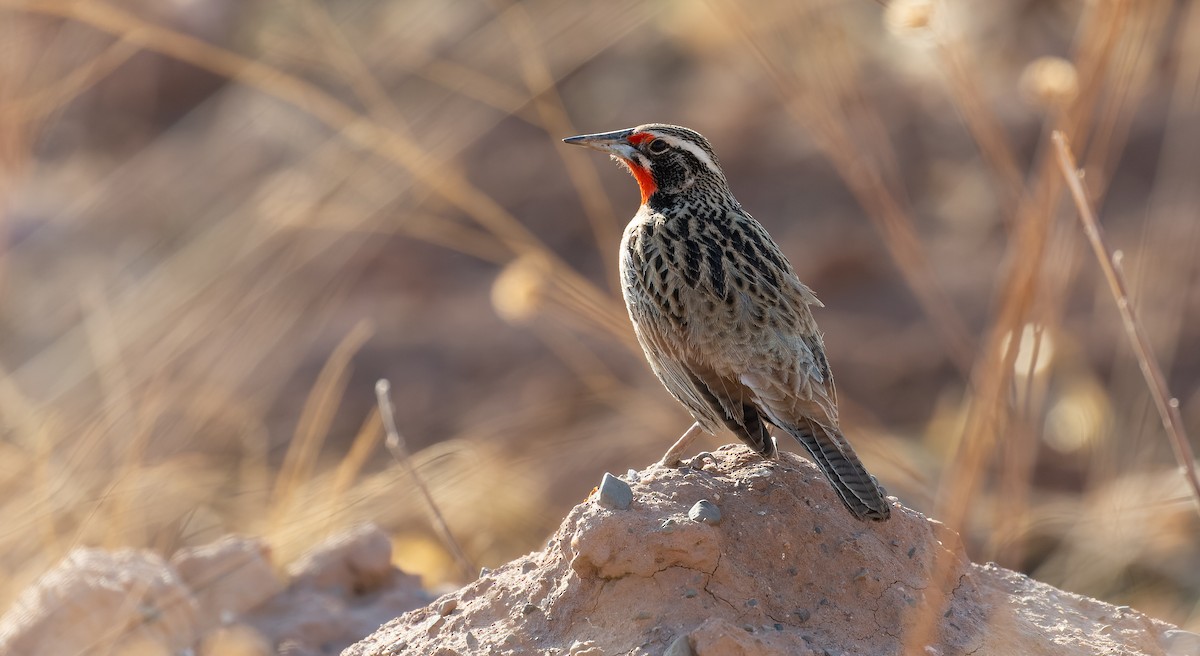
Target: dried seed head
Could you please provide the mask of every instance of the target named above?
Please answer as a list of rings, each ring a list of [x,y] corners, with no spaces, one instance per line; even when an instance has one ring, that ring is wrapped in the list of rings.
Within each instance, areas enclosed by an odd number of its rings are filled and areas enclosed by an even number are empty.
[[[1096,445],[1111,436],[1113,412],[1106,390],[1090,377],[1079,377],[1068,381],[1048,409],[1042,439],[1047,445],[1061,453],[1073,453],[1083,448]]]
[[[1075,98],[1079,90],[1078,72],[1070,61],[1059,57],[1041,57],[1029,63],[1021,74],[1019,85],[1023,96],[1030,105],[1045,110],[1062,109]]]
[[[893,0],[887,7],[884,16],[886,28],[895,36],[903,38],[926,37],[926,32],[931,26],[935,16],[936,9],[934,0]]]
[[[496,313],[506,321],[519,325],[527,323],[540,309],[544,301],[547,281],[545,264],[541,257],[526,255],[511,261],[498,275],[492,287],[491,300]]]

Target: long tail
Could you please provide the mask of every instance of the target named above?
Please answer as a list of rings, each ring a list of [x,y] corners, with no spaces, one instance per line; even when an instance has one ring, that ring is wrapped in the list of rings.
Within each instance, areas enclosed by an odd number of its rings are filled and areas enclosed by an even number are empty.
[[[844,504],[857,519],[864,520],[884,521],[890,517],[890,507],[883,490],[865,468],[850,445],[836,429],[831,429],[808,422],[799,426],[786,428],[807,450],[825,474]]]

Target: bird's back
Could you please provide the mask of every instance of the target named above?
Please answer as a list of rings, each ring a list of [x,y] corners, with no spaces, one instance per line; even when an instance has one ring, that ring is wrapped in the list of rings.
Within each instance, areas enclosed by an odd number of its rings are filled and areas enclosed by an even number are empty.
[[[828,475],[843,502],[859,517],[886,519],[889,507],[874,479],[866,471],[838,427],[836,393],[822,338],[808,306],[821,304],[799,278],[763,227],[740,207],[655,209],[645,205],[625,230],[621,253],[622,291],[639,340],[656,376],[710,433],[724,425],[748,445],[767,457],[775,450],[766,425],[773,423],[796,437]]]
[[[629,313],[650,359],[670,358],[741,383],[742,376],[766,375],[797,387],[804,397],[832,396],[832,381],[824,354],[824,344],[808,306],[820,302],[798,279],[789,263],[759,223],[738,207],[655,210],[645,206],[627,227],[622,244],[621,261],[622,286]],[[831,402],[824,412],[836,421],[836,406]]]

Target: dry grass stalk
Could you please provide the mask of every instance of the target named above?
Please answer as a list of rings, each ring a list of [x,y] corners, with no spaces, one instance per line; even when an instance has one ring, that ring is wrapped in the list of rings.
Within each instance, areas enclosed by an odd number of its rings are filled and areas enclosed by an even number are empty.
[[[986,162],[993,172],[1007,218],[1011,217],[1024,190],[1023,178],[1012,146],[998,116],[990,107],[990,101],[982,91],[974,60],[966,41],[943,29],[933,29],[934,36],[950,95]]]
[[[1144,100],[1151,69],[1145,62],[1154,60],[1167,14],[1164,3],[1133,3],[1111,7],[1111,13],[1096,12],[1094,25],[1110,27],[1121,20],[1121,32],[1109,36],[1104,48],[1087,57],[1081,55],[1074,64],[1064,59],[1060,66],[1069,67],[1072,81],[1070,93],[1053,99],[1052,106],[1046,106],[1050,124],[1065,129],[1070,125],[1085,126],[1094,114],[1096,127],[1088,133],[1096,137],[1086,166],[1097,176],[1092,198],[1098,204],[1107,190],[1107,183],[1122,153],[1134,113]],[[1034,458],[1024,455],[1035,453],[1041,431],[1043,398],[1025,397],[1034,404],[1022,406],[1001,447],[1010,454],[1001,464],[1000,484],[1007,492],[999,496],[1000,514],[1008,518],[993,539],[1003,542],[1022,522],[1022,500],[1028,496],[1016,489],[1022,486],[1028,487]],[[1061,326],[1078,263],[1075,253],[1075,231],[1062,221],[1049,225],[1037,293],[1025,321],[1055,333]],[[1041,154],[1037,179],[1044,180],[1048,176],[1058,183],[1050,148]],[[1084,104],[1077,105],[1070,114],[1062,114],[1080,94],[1080,66],[1090,65],[1085,74]],[[1013,542],[1007,558],[996,558],[1006,565],[1019,566],[1020,540]],[[1104,94],[1099,93],[1099,79],[1105,80]]]
[[[964,452],[952,468],[959,473],[944,483],[942,498],[946,501],[942,520],[959,529],[971,502],[982,463],[1000,429],[1017,351],[1006,347],[1008,336],[1017,334],[1028,320],[1038,296],[1037,284],[1041,278],[1055,206],[1062,189],[1054,172],[1050,151],[1044,150],[1036,167],[1034,187],[1026,197],[1018,214],[1017,228],[1009,247],[1009,269],[1000,297],[1000,306],[984,352],[972,377],[974,390],[971,412],[964,432]],[[1122,7],[1098,9],[1080,50],[1077,67],[1090,73],[1084,78],[1092,81],[1081,93],[1076,108],[1056,121],[1063,128],[1081,134],[1086,132],[1091,123],[1091,109],[1100,92],[1106,67],[1114,44],[1120,35]]]
[[[352,359],[375,331],[368,321],[361,321],[346,335],[330,356],[321,371],[304,406],[293,438],[290,443],[279,473],[272,497],[272,526],[277,527],[294,509],[294,501],[301,487],[312,479],[316,470],[318,457],[326,439],[337,408],[340,404],[349,380]]]
[[[599,251],[606,255],[616,249],[621,237],[621,228],[616,213],[599,177],[595,158],[577,149],[563,149],[558,141],[561,136],[580,133],[570,120],[566,106],[556,88],[556,83],[540,43],[541,36],[524,6],[518,2],[514,3],[498,0],[494,3],[499,13],[499,18],[507,29],[513,45],[519,54],[522,74],[540,125],[550,138],[580,199]],[[617,258],[607,256],[602,258],[611,290],[618,289]]]
[[[60,109],[72,100],[92,87],[130,59],[138,50],[133,44],[119,39],[99,54],[54,83],[23,97],[7,100],[0,107],[0,122],[29,125],[44,120],[46,116]]]
[[[1180,362],[1179,340],[1189,315],[1188,290],[1193,288],[1200,245],[1200,222],[1179,219],[1192,216],[1200,199],[1194,182],[1200,148],[1197,141],[1200,71],[1200,9],[1196,3],[1165,8],[1164,27],[1159,30],[1159,44],[1174,34],[1173,43],[1165,46],[1174,68],[1158,163],[1151,168],[1155,174],[1142,233],[1136,247],[1131,246],[1132,266],[1125,272],[1135,297],[1140,300],[1139,318],[1150,339],[1164,375],[1169,376],[1176,362]],[[1144,445],[1157,441],[1157,412],[1137,370],[1140,366],[1133,351],[1120,348],[1108,378],[1109,397],[1126,399],[1128,411],[1119,416],[1116,430],[1128,436],[1097,478],[1116,476],[1127,459],[1146,453]],[[1106,190],[1095,174],[1098,168],[1108,172],[1117,162],[1096,162],[1095,145],[1090,143],[1086,156],[1080,151],[1081,167],[1087,171],[1087,187],[1093,207],[1099,211]],[[1131,52],[1129,68],[1153,80],[1162,59],[1158,53],[1138,58]],[[1116,138],[1131,133],[1129,121],[1117,126]],[[1153,98],[1156,90],[1151,82],[1146,95]],[[1139,103],[1133,109],[1143,112],[1147,103]],[[1152,72],[1145,75],[1146,59]],[[1163,3],[1147,3],[1148,9]]]
[[[1061,132],[1055,132],[1053,136],[1061,172],[1074,199],[1081,223],[1103,272],[1123,321],[1123,325],[1174,451],[1182,472],[1191,489],[1196,507],[1200,512],[1200,479],[1197,475],[1195,460],[1179,409],[1179,401],[1170,395],[1166,380],[1152,350],[1149,339],[1134,308],[1123,273],[1116,263],[1116,257],[1104,242],[1103,233],[1091,207],[1066,136]]]
[[[375,388],[380,417],[383,423],[387,436],[385,443],[393,457],[407,472],[422,495],[431,514],[434,528],[460,567],[465,582],[472,580],[478,571],[466,554],[455,537],[427,486],[413,465],[404,438],[396,427],[393,407],[390,397],[390,382],[386,379],[379,379]]]
[[[613,297],[598,288],[552,252],[542,241],[494,199],[467,181],[461,173],[439,163],[436,158],[403,133],[380,124],[307,81],[266,64],[177,31],[155,25],[117,7],[101,2],[85,4],[47,0],[20,2],[2,0],[0,6],[12,6],[28,12],[53,15],[77,21],[121,37],[147,50],[160,53],[247,85],[302,109],[340,134],[345,140],[397,164],[434,193],[472,218],[514,254],[539,253],[552,262],[557,275],[556,286],[580,314],[588,317],[629,348],[636,349],[628,329],[624,311]]]
[[[881,235],[901,275],[934,326],[943,333],[949,357],[964,373],[968,371],[976,347],[963,319],[938,280],[914,224],[899,179],[897,159],[877,113],[860,96],[856,85],[857,69],[846,63],[847,52],[832,53],[816,46],[810,53],[814,61],[805,71],[792,70],[784,63],[795,60],[793,50],[762,26],[754,24],[746,11],[733,3],[709,0],[710,6],[741,39],[772,82],[789,112],[805,127],[846,184]],[[836,34],[838,30],[819,21],[836,20],[828,7],[806,9],[805,23],[817,24],[815,31],[825,29]],[[859,120],[852,126],[845,117],[851,108]]]
[[[981,485],[987,463],[999,436],[1011,422],[1007,406],[1018,349],[1008,348],[1009,336],[1018,335],[1036,304],[1054,213],[1062,188],[1061,179],[1054,173],[1052,149],[1044,148],[1034,166],[1033,185],[1022,200],[1007,251],[1007,266],[998,301],[999,307],[971,377],[970,405],[957,451],[949,463],[938,493],[939,503],[935,516],[952,528],[961,531]],[[1074,61],[1085,83],[1072,109],[1052,118],[1053,123],[1076,134],[1086,134],[1092,122],[1092,115],[1107,76],[1106,72],[1122,32],[1123,19],[1129,10],[1128,3],[1094,6],[1082,20],[1082,35]],[[920,646],[926,644],[941,614],[946,595],[953,588],[951,555],[939,557],[925,603],[914,611],[905,644],[910,653],[920,653]]]

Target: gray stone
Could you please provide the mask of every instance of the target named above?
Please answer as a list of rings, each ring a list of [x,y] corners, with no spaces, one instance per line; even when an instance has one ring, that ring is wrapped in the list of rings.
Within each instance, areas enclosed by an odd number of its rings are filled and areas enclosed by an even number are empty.
[[[721,512],[718,506],[709,500],[705,499],[697,502],[691,508],[688,513],[689,518],[694,521],[701,522],[711,525],[717,525],[722,521]]]
[[[599,503],[607,508],[622,510],[628,509],[632,500],[632,491],[630,486],[624,481],[610,473],[605,473],[599,488]]]
[[[1166,656],[1182,656],[1200,654],[1200,634],[1178,629],[1171,629],[1162,633],[1162,644],[1165,650]]]

